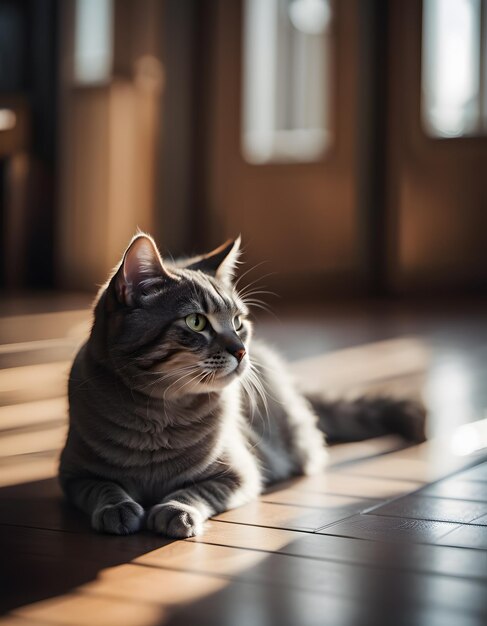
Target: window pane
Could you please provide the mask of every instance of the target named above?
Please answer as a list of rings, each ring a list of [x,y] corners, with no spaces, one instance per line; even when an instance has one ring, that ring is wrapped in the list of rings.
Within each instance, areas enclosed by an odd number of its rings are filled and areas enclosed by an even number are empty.
[[[90,84],[103,82],[109,80],[112,67],[112,40],[113,0],[76,0],[75,21],[74,68],[74,78],[76,83],[85,84]]]
[[[422,83],[423,97],[422,110],[423,120],[428,133],[437,137],[454,137],[479,133],[481,128],[480,65],[481,43],[481,0],[423,0],[423,60]]]
[[[331,9],[329,0],[245,0],[243,68],[243,118],[242,147],[244,156],[249,162],[256,163],[295,161],[313,161],[320,157],[329,142],[329,70]]]

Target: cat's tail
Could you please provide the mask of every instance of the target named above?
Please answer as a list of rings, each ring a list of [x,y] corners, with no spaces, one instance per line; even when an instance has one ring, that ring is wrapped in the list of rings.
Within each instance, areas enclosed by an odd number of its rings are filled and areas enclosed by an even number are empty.
[[[307,397],[319,418],[319,426],[324,434],[328,444],[333,444],[359,441],[390,434],[396,434],[411,442],[420,443],[426,440],[425,428],[427,411],[420,402],[409,400],[401,400],[390,397],[363,397],[350,401],[329,401],[316,395]]]

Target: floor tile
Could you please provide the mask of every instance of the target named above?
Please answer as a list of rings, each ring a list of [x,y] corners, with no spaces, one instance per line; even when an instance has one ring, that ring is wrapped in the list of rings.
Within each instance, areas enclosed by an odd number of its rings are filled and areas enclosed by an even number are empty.
[[[423,496],[411,495],[397,499],[375,508],[370,512],[376,515],[393,516],[397,517],[424,520],[464,523],[469,523],[487,514],[487,503]]]
[[[118,599],[115,603],[112,599],[74,593],[57,598],[35,603],[18,609],[14,614],[55,625],[90,626],[96,623],[106,626],[121,626],[148,626],[157,622],[163,618],[163,607],[148,603],[130,602]]]
[[[336,521],[344,519],[353,515],[367,507],[362,500],[346,498],[336,498],[334,504],[328,507],[316,508],[301,506],[292,506],[284,504],[256,501],[224,513],[215,518],[221,521],[262,526],[311,532],[318,528]]]
[[[420,544],[390,544],[315,533],[308,533],[246,525],[230,524],[214,521],[207,523],[204,534],[189,541],[269,552],[273,552],[322,560],[331,560],[397,569],[404,569],[428,573],[435,573],[462,577],[487,579],[487,555],[477,550],[452,548],[451,547]]]
[[[246,626],[250,624],[261,626],[347,626],[355,625],[368,626],[485,626],[485,616],[470,614],[463,610],[411,606],[406,600],[396,596],[384,597],[384,593],[371,596],[367,604],[343,598],[291,590],[287,590],[283,593],[283,589],[233,582],[220,592],[188,607],[178,608],[167,622],[167,626],[187,626],[194,623],[194,615],[200,616],[201,622],[217,626]]]
[[[380,503],[380,500],[376,498],[362,498],[355,496],[341,496],[333,494],[319,493],[293,488],[287,488],[285,489],[277,489],[271,492],[266,493],[261,496],[261,501],[265,502],[298,506],[303,506],[311,508],[328,509],[338,510],[348,506],[354,512],[359,512]]]
[[[454,530],[443,537],[439,543],[443,545],[447,545],[479,549],[487,551],[487,516],[478,521],[484,525],[464,525]],[[485,552],[485,558],[487,563],[487,552]]]
[[[377,541],[409,541],[421,543],[434,543],[459,525],[451,523],[380,516],[366,514],[364,515],[357,515],[349,519],[318,530],[319,533],[359,538]]]
[[[487,463],[481,463],[457,475],[458,480],[474,481],[487,482]]]
[[[482,481],[469,481],[454,477],[433,484],[421,490],[419,495],[423,495],[463,500],[469,500],[483,502],[487,502],[487,485]]]
[[[406,480],[396,480],[376,478],[370,478],[344,474],[339,471],[326,471],[325,473],[298,479],[289,483],[290,488],[297,489],[302,492],[306,492],[360,497],[367,498],[390,498],[414,491],[422,486],[422,483]]]
[[[408,604],[420,606],[427,600],[431,606],[443,607],[448,606],[453,609],[464,609],[468,612],[483,613],[487,610],[484,604],[486,582],[450,576],[438,576],[410,571],[395,571],[391,577],[391,568],[372,566],[368,564],[342,562],[335,560],[317,560],[288,555],[277,552],[270,553],[190,542],[165,546],[149,554],[136,559],[136,563],[214,576],[222,575],[235,580],[250,582],[270,588],[280,587],[287,590],[307,591],[324,596],[347,598],[354,601],[369,601],[371,597],[384,597],[384,590],[404,605]]]

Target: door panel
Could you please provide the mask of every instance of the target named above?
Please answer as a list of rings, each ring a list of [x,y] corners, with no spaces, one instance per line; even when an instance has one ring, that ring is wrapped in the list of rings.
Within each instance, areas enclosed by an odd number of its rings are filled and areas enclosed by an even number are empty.
[[[358,253],[356,167],[357,107],[357,35],[356,2],[348,0],[333,3],[331,104],[333,131],[332,146],[316,163],[288,163],[253,165],[246,162],[241,155],[242,49],[242,3],[219,0],[216,21],[215,63],[211,124],[213,140],[210,147],[209,160],[210,165],[209,200],[212,227],[211,238],[215,240],[241,232],[247,249],[247,259],[252,263],[272,259],[271,268],[280,272],[280,291],[304,280],[308,283],[352,281],[358,274],[359,257]],[[337,66],[348,71],[336,71]]]
[[[427,135],[421,121],[421,95],[422,1],[414,0],[406,3],[399,0],[394,0],[391,6],[390,45],[390,96],[388,148],[390,170],[388,180],[388,210],[389,284],[392,291],[403,292],[450,289],[463,290],[484,288],[487,284],[486,240],[487,214],[487,141],[485,137],[434,138]]]

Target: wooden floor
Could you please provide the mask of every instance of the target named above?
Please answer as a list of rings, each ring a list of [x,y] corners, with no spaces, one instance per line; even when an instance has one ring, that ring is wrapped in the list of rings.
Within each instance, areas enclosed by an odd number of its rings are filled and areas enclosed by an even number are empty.
[[[483,421],[477,421],[477,431],[464,426],[487,415],[487,305],[477,304],[452,311],[377,305],[357,306],[283,315],[280,321],[264,320],[260,332],[295,360],[294,371],[304,387],[318,388],[324,384],[330,393],[351,394],[367,390],[424,395],[432,411],[429,443],[406,449],[394,437],[332,448],[328,473],[279,485],[257,501],[219,516],[208,522],[204,536],[184,541],[170,541],[146,533],[124,538],[98,535],[91,531],[86,519],[63,503],[55,478],[57,458],[66,432],[65,379],[72,353],[89,327],[89,314],[82,299],[4,301],[0,306],[0,562],[1,625],[152,626],[156,624],[234,626],[380,625],[471,626],[487,624],[487,456],[484,451],[466,454],[482,444]]]

